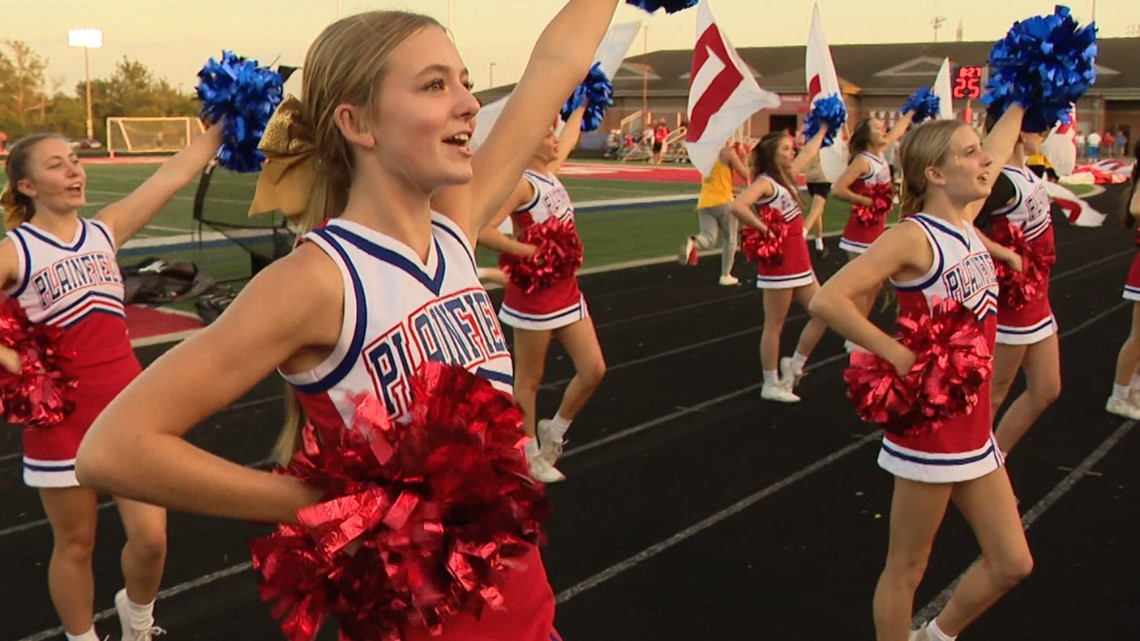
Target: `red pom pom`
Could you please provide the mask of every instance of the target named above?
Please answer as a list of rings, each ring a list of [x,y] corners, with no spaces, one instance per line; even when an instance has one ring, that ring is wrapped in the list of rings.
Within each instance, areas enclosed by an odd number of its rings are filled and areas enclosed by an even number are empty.
[[[990,236],[993,241],[1012,250],[1022,258],[1022,271],[1016,271],[1005,262],[995,261],[995,270],[999,288],[999,303],[1008,309],[1017,310],[1045,295],[1045,289],[1052,266],[1057,258],[1054,253],[1041,251],[1026,240],[1023,231],[1002,216],[993,221]]]
[[[14,374],[0,367],[0,413],[7,423],[33,428],[47,428],[60,422],[74,410],[73,391],[78,383],[74,378],[63,375],[60,370],[61,362],[71,356],[60,351],[58,345],[62,330],[50,325],[31,323],[22,308],[14,299],[9,298],[0,303],[0,345],[16,352],[20,358],[20,370]]]
[[[876,355],[859,352],[851,354],[850,366],[844,373],[848,396],[863,421],[881,424],[888,432],[897,433],[938,429],[944,421],[969,414],[977,404],[979,391],[992,374],[992,355],[976,317],[970,309],[953,300],[934,300],[932,313],[898,318],[899,341],[916,355],[916,361],[905,376],[900,376],[892,365]]]
[[[540,542],[548,508],[542,488],[530,478],[523,448],[522,415],[512,399],[465,369],[426,362],[412,382],[414,403],[409,424],[393,424],[384,405],[373,396],[360,395],[352,429],[305,427],[302,448],[290,463],[288,473],[322,490],[328,500],[298,512],[299,526],[281,526],[276,533],[251,543],[254,569],[260,574],[262,598],[277,601],[273,611],[290,641],[311,641],[330,612],[338,618],[345,641],[398,641],[405,626],[417,626],[438,634],[448,618],[463,610],[477,615],[485,608],[505,609],[502,590],[509,573],[531,546]]]
[[[885,217],[894,207],[893,196],[893,188],[890,182],[865,185],[858,194],[872,199],[873,203],[869,207],[857,204],[852,204],[851,215],[860,225],[871,226],[880,224]]]
[[[783,247],[785,238],[787,234],[787,224],[781,212],[770,206],[760,206],[757,213],[760,219],[768,229],[767,233],[750,226],[744,228],[742,234],[742,251],[748,260],[769,265],[780,265],[783,260]]]
[[[571,277],[583,264],[583,249],[573,222],[551,219],[541,224],[532,225],[523,229],[516,239],[520,242],[535,245],[537,250],[533,256],[525,257],[508,254],[500,254],[499,265],[511,282],[528,295],[546,288],[553,283]]]

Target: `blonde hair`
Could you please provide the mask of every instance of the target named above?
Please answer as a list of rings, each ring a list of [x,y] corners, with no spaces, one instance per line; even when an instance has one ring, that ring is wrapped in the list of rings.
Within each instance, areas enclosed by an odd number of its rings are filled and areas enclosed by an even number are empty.
[[[428,16],[400,11],[374,11],[349,16],[327,26],[310,46],[303,67],[301,120],[312,137],[316,162],[316,175],[306,209],[299,222],[301,233],[309,231],[325,220],[338,216],[346,206],[354,168],[351,147],[338,128],[335,119],[336,106],[347,103],[373,110],[378,100],[378,90],[392,52],[408,39],[424,29],[433,26],[443,28],[438,21]],[[301,446],[301,428],[307,420],[295,391],[289,388],[286,394],[286,421],[273,451],[274,458],[284,466]]]
[[[954,135],[960,128],[969,126],[966,122],[954,120],[934,120],[919,125],[910,130],[905,136],[899,152],[902,175],[902,187],[900,195],[901,215],[906,217],[922,210],[927,186],[925,169],[942,164],[951,150],[951,141]]]
[[[22,138],[11,147],[5,167],[7,184],[0,196],[0,204],[4,211],[4,222],[6,230],[11,230],[32,218],[35,213],[35,205],[33,199],[17,190],[17,183],[27,178],[30,172],[31,151],[41,142],[51,139],[64,139],[56,133],[38,133]]]

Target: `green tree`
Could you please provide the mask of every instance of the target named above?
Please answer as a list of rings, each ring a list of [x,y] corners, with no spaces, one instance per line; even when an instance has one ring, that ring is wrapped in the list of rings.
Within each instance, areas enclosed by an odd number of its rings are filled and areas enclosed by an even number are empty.
[[[24,134],[42,121],[46,108],[45,76],[48,60],[35,52],[24,42],[16,40],[4,40],[0,45],[0,93],[6,99],[0,103],[0,128],[8,132],[13,139]]]

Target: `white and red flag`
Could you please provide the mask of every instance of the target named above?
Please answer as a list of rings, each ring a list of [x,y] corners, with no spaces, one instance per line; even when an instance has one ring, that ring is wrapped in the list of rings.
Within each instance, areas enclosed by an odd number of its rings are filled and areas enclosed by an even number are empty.
[[[1070,115],[1070,121],[1066,123],[1059,123],[1047,136],[1041,146],[1040,151],[1047,159],[1059,176],[1067,176],[1072,174],[1076,165],[1077,152],[1075,139],[1076,131],[1076,116],[1074,108]]]
[[[780,105],[779,95],[761,88],[750,70],[727,38],[716,24],[709,6],[709,0],[700,0],[697,15],[696,41],[691,69],[688,114],[689,122],[685,142],[690,161],[706,176],[710,174],[719,152],[744,121],[759,110]]]
[[[842,98],[838,77],[822,25],[818,5],[814,5],[806,53],[806,82],[810,104],[813,105],[819,99],[835,94]],[[848,165],[848,155],[846,141],[842,136],[837,135],[833,144],[820,151],[820,161],[822,170],[829,180],[833,182],[838,179]]]
[[[939,110],[938,119],[954,119],[953,104],[953,99],[951,85],[951,61],[947,56],[943,62],[937,75],[933,85],[932,92],[939,97]]]

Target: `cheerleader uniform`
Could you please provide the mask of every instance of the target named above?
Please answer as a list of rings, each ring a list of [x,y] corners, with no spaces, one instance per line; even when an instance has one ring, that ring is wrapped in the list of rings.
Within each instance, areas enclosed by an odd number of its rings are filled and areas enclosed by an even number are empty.
[[[857,221],[854,216],[850,216],[847,222],[839,244],[840,248],[846,251],[858,254],[864,253],[877,238],[884,232],[886,215],[882,215],[873,225],[865,225]],[[869,173],[861,176],[852,184],[851,191],[859,195],[868,196],[870,187],[885,184],[891,184],[892,180],[890,167],[886,160],[869,152],[864,151],[859,154],[869,162],[871,169]]]
[[[1011,225],[1021,229],[1030,249],[1039,254],[1054,255],[1055,251],[1054,233],[1051,222],[1050,201],[1043,181],[1027,169],[1007,166],[1001,171],[1012,184],[1016,193],[1014,205],[991,212],[990,216],[1006,218]],[[1057,326],[1048,297],[1048,277],[1043,281],[1041,297],[1026,303],[1021,309],[1013,310],[999,303],[996,342],[1001,344],[1020,345],[1034,344],[1056,333]]]
[[[933,264],[925,275],[909,281],[890,280],[897,291],[900,316],[929,310],[933,297],[954,299],[971,309],[982,327],[983,334],[992,353],[996,337],[998,288],[992,258],[971,225],[959,230],[947,222],[924,213],[919,213],[906,218],[905,224],[916,224],[921,227],[933,251]],[[971,414],[947,421],[937,430],[904,435],[888,433],[884,436],[878,462],[881,467],[898,477],[929,483],[951,483],[971,480],[989,473],[1003,465],[1003,456],[993,437],[990,407],[990,384],[988,380],[979,391],[976,405]]]
[[[783,242],[783,258],[779,266],[758,262],[757,288],[766,289],[791,289],[809,285],[816,280],[804,234],[804,220],[799,202],[788,189],[772,177],[763,175],[774,188],[773,195],[754,203],[757,210],[764,206],[771,206],[781,213],[786,223],[786,232]]]
[[[46,488],[76,487],[75,457],[83,437],[99,414],[142,370],[131,346],[125,319],[123,282],[115,257],[117,249],[109,228],[102,221],[79,219],[74,237],[66,242],[26,222],[7,233],[17,248],[18,265],[15,284],[6,291],[23,309],[30,321],[62,329],[59,345],[61,352],[72,355],[60,363],[61,373],[78,381],[73,393],[76,408],[59,423],[46,427],[25,427],[23,431],[23,479],[27,486]]]
[[[1134,259],[1129,271],[1122,296],[1123,299],[1136,302],[1140,302],[1140,253],[1138,253]],[[1138,229],[1136,235],[1136,245],[1140,248],[1140,229]]]
[[[589,317],[587,305],[579,287],[576,276],[569,276],[531,294],[526,294],[508,279],[499,316],[502,323],[515,328],[538,331],[558,329]],[[511,214],[511,219],[515,230],[519,233],[531,226],[541,224],[552,219],[574,223],[574,210],[570,197],[562,183],[553,175],[526,170],[522,176],[534,187],[534,196],[532,200]]]
[[[461,366],[508,394],[512,393],[513,371],[510,354],[489,296],[478,280],[474,252],[461,228],[445,216],[433,213],[431,245],[426,263],[406,246],[378,232],[352,222],[336,219],[301,238],[321,249],[338,266],[344,286],[344,313],[339,341],[328,358],[309,371],[283,375],[293,388],[313,425],[348,430],[357,406],[350,400],[361,393],[373,394],[384,402],[394,422],[408,420],[412,401],[410,379],[422,363],[429,360]],[[555,601],[538,550],[532,545],[520,562],[525,566],[513,571],[503,589],[505,611],[486,610],[479,619],[466,612],[447,620],[439,637],[419,628],[403,631],[405,641],[550,641],[557,638],[553,629]]]

